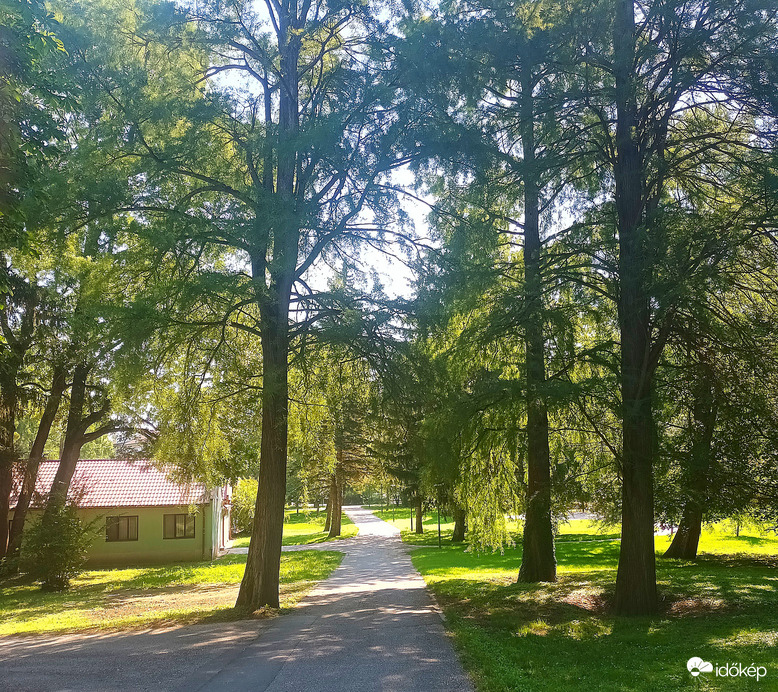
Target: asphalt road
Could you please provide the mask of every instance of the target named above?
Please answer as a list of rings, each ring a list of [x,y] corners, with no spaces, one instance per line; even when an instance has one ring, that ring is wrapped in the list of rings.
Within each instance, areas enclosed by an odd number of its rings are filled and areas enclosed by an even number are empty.
[[[359,536],[330,547],[346,552],[342,565],[290,614],[274,619],[103,634],[0,638],[0,692],[104,692],[146,690],[157,692],[209,691],[218,692],[472,692],[472,687],[458,662],[437,611],[394,528],[362,508],[346,507],[345,512],[360,528]]]

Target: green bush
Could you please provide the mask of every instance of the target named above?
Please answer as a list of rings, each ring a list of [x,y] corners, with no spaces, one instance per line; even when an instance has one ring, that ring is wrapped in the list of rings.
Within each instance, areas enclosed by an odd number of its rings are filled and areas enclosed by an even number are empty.
[[[65,590],[70,586],[70,581],[84,570],[86,564],[88,549],[97,533],[100,518],[86,524],[78,517],[76,505],[68,504],[60,509],[45,514],[26,531],[21,554],[21,569],[35,581],[40,582],[45,590],[60,591]]]
[[[231,519],[234,533],[239,533],[250,532],[253,524],[258,486],[257,479],[240,479],[233,489]]]

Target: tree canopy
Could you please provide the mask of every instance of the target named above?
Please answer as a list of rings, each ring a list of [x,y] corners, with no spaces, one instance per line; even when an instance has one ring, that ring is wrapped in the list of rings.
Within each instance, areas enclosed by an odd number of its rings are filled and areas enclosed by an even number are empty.
[[[40,461],[50,453],[61,458],[46,513],[62,511],[77,461],[98,444],[105,454],[149,455],[178,478],[218,482],[257,479],[247,566],[236,604],[250,610],[277,605],[284,503],[325,502],[330,535],[338,535],[344,492],[371,484],[416,506],[418,531],[425,503],[444,504],[478,550],[522,541],[522,582],[555,581],[554,527],[569,512],[582,508],[621,524],[621,549],[613,606],[620,615],[646,615],[658,611],[654,539],[657,522],[680,527],[667,556],[694,559],[703,522],[736,515],[774,521],[778,509],[778,376],[775,337],[778,314],[778,102],[778,11],[770,0],[556,2],[552,0],[456,0],[429,7],[358,0],[303,0],[155,2],[3,0],[0,20],[0,556],[17,557]],[[401,264],[413,272],[410,290],[387,291],[380,273]],[[7,516],[14,489],[19,498],[9,538]],[[508,523],[518,517],[522,535],[509,535]]]

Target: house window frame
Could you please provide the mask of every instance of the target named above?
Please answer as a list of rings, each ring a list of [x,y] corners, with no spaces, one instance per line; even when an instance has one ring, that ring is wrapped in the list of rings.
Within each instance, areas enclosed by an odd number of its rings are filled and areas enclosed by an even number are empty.
[[[139,540],[139,515],[110,515],[106,517],[105,542],[134,542]],[[126,532],[127,538],[120,538],[120,526],[124,520],[127,525]],[[116,529],[116,537],[112,538],[110,534],[110,525],[115,519]],[[134,533],[131,529],[134,523]]]
[[[196,516],[188,513],[167,513],[163,515],[163,540],[177,540],[194,539],[196,536]],[[172,521],[173,535],[168,535],[169,517],[173,517]],[[179,522],[183,522],[183,532],[178,536],[180,524]],[[189,528],[191,524],[191,534]]]

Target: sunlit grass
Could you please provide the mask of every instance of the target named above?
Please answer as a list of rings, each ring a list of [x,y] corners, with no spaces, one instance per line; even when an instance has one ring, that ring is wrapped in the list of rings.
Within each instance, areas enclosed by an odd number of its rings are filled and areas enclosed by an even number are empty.
[[[286,509],[285,514],[284,531],[282,545],[304,545],[313,544],[352,537],[358,535],[358,528],[346,515],[342,514],[341,536],[330,540],[324,530],[326,519],[326,513],[323,509],[319,511],[302,509],[298,512],[293,509]],[[250,540],[250,536],[240,536],[233,539],[233,547],[248,547]]]
[[[88,571],[73,581],[71,589],[64,593],[45,593],[36,585],[22,583],[18,580],[0,582],[0,635],[71,631],[89,629],[117,629],[127,627],[235,619],[246,616],[245,612],[237,611],[232,607],[245,569],[246,555],[230,555],[210,563],[201,562],[140,568]],[[282,608],[291,607],[317,582],[327,577],[340,563],[343,554],[329,551],[300,551],[281,555],[280,590]]]
[[[411,556],[444,609],[458,649],[480,692],[611,690],[757,690],[778,689],[778,663],[776,623],[778,611],[778,539],[755,528],[744,529],[737,538],[727,524],[707,528],[701,541],[701,556],[696,562],[658,559],[657,564],[662,613],[656,618],[620,619],[609,614],[619,552],[618,530],[581,520],[561,526],[556,545],[558,580],[555,584],[516,584],[521,558],[521,544],[500,553],[479,553],[449,544],[418,547]],[[686,669],[686,660],[695,655],[717,664],[736,663],[766,665],[769,676],[761,680],[717,678],[711,675],[693,679]],[[659,535],[656,541],[658,557],[665,551],[670,538]]]

